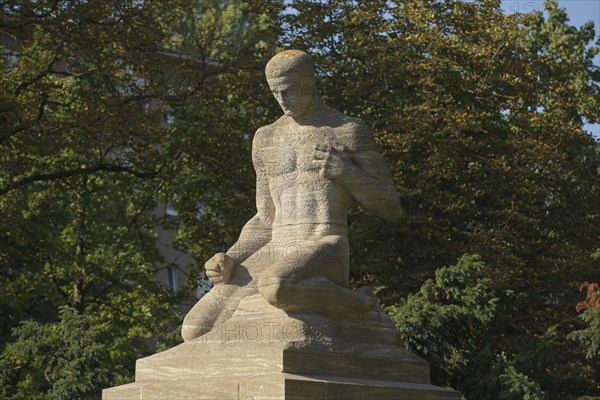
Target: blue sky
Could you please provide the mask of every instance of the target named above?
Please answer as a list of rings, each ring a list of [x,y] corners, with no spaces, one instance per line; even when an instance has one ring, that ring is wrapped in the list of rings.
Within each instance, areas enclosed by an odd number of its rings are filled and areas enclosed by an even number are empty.
[[[596,40],[598,40],[600,33],[600,0],[558,0],[559,7],[566,9],[568,15],[572,25],[580,27],[589,20],[593,21],[595,25],[596,35]],[[502,7],[506,13],[513,13],[520,12],[525,13],[539,10],[543,10],[544,1],[526,0],[502,0]],[[591,132],[597,140],[600,140],[600,124],[586,125],[586,129]],[[595,57],[595,64],[600,66],[600,54]]]

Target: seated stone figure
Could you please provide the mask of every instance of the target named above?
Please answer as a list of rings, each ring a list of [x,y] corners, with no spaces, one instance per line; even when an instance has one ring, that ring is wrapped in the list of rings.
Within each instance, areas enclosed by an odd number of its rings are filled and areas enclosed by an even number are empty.
[[[267,82],[284,115],[270,125],[259,128],[254,137],[252,157],[256,173],[256,215],[246,223],[237,242],[228,252],[215,254],[206,264],[206,274],[215,286],[193,308],[184,319],[182,337],[188,341],[207,333],[216,325],[229,319],[244,297],[260,293],[270,304],[287,312],[317,314],[338,318],[346,318],[378,308],[377,301],[369,289],[351,290],[347,288],[349,276],[349,251],[347,233],[347,210],[356,202],[369,212],[388,220],[398,220],[402,215],[402,209],[388,169],[377,148],[369,128],[360,119],[349,117],[321,102],[316,88],[314,64],[306,52],[292,50],[279,53],[270,60],[266,68]]]

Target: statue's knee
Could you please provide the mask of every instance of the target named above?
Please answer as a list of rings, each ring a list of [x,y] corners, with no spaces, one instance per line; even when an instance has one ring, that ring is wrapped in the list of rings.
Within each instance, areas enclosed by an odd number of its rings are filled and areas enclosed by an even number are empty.
[[[264,298],[272,305],[276,307],[281,308],[285,303],[285,297],[287,282],[281,279],[269,277],[263,274],[259,279],[258,286],[259,291]]]
[[[186,325],[184,321],[184,323],[182,326],[181,333],[181,335],[184,341],[189,341],[194,339],[200,336],[201,334],[199,333],[197,328],[191,325]]]
[[[192,340],[203,335],[212,329],[212,326],[218,315],[213,307],[207,307],[213,303],[209,301],[212,297],[207,295],[199,301],[185,316],[182,324],[181,333],[182,338],[186,341]]]

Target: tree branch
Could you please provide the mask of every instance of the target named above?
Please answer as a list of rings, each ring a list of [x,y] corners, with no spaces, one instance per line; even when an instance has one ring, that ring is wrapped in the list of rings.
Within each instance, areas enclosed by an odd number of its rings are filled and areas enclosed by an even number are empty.
[[[158,336],[160,333],[154,329],[140,318],[133,315],[133,314],[126,312],[119,308],[109,303],[97,300],[92,301],[88,301],[87,304],[93,304],[102,305],[112,309],[118,313],[122,314],[127,317],[137,322],[142,326],[149,330],[154,335]]]
[[[13,113],[19,124],[8,131],[0,135],[0,145],[11,137],[28,128],[28,126],[18,111],[17,106],[12,104],[8,104],[3,108],[0,109],[0,113]]]
[[[4,195],[13,190],[24,187],[36,182],[58,180],[80,175],[93,173],[103,171],[122,173],[127,173],[140,178],[147,178],[155,176],[160,172],[160,168],[158,171],[146,172],[138,172],[129,167],[111,164],[100,164],[90,167],[85,167],[72,170],[68,170],[45,174],[35,174],[24,178],[0,188],[0,196]]]
[[[26,129],[26,126],[22,125],[19,125],[9,130],[0,136],[0,144],[4,142],[10,138],[11,137],[17,134]]]
[[[50,266],[51,271],[50,277],[60,295],[66,300],[69,305],[72,305],[72,297],[67,294],[61,287],[60,283],[57,281],[55,271],[54,265],[52,262],[51,258],[48,258],[47,261]]]

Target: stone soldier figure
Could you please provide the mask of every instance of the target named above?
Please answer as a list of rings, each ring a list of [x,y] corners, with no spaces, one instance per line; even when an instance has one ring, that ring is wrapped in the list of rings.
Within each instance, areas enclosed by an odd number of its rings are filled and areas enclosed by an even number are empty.
[[[206,263],[206,274],[215,286],[194,307],[185,318],[182,330],[184,340],[189,341],[211,330],[214,325],[228,320],[243,298],[258,292],[272,305],[285,311],[346,317],[374,309],[378,303],[368,287],[353,291],[347,288],[349,272],[349,250],[347,234],[347,210],[355,201],[368,211],[387,220],[398,220],[402,215],[402,208],[388,168],[378,151],[370,130],[362,120],[348,116],[322,103],[316,88],[314,65],[308,54],[298,49],[280,52],[268,62],[266,69],[267,83],[285,115],[269,125],[259,128],[253,139],[252,158],[256,173],[256,215],[246,223],[236,244],[226,253],[218,253]]]
[[[192,309],[185,318],[181,333],[186,342],[165,351],[136,361],[136,382],[104,390],[102,400],[147,399],[265,398],[274,399],[371,399],[460,400],[460,393],[430,384],[429,366],[426,361],[402,348],[396,327],[368,288],[348,290],[349,254],[347,231],[347,210],[354,203],[387,220],[401,219],[402,210],[389,172],[366,125],[359,119],[348,117],[322,103],[316,89],[313,63],[306,53],[299,51],[284,51],[271,59],[266,68],[267,82],[285,114],[275,122],[258,130],[253,140],[253,162],[256,172],[256,215],[246,223],[236,244],[225,253],[218,253],[206,262],[206,274],[215,285]]]

